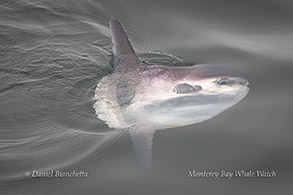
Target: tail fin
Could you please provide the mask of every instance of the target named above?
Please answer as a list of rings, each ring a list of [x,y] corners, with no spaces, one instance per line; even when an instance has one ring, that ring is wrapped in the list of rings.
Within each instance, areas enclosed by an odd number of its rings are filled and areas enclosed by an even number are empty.
[[[112,38],[113,47],[114,61],[114,65],[115,67],[119,65],[119,59],[120,61],[123,57],[123,56],[127,55],[126,58],[130,61],[140,62],[136,54],[135,53],[133,48],[121,24],[117,19],[115,19],[110,21],[110,26]]]

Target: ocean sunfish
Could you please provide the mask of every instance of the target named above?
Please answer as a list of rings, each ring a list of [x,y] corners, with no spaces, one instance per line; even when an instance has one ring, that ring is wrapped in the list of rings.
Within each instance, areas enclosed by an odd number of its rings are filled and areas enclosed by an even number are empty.
[[[149,66],[141,61],[136,54],[123,28],[118,20],[110,20],[110,28],[112,37],[113,51],[114,58],[113,63],[115,69],[113,73],[102,78],[98,83],[95,92],[95,102],[94,107],[98,118],[104,121],[110,128],[121,129],[126,129],[129,133],[138,158],[141,164],[145,167],[150,167],[152,163],[152,141],[153,135],[156,130],[185,126],[201,122],[212,118],[220,113],[236,104],[246,96],[249,90],[247,79],[242,76],[213,67],[206,65],[197,65],[189,67],[154,65]]]

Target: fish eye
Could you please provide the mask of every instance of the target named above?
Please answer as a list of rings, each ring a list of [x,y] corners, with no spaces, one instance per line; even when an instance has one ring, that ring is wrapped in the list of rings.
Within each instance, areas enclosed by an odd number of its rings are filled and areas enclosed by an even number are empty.
[[[219,80],[218,83],[220,85],[228,85],[229,83],[229,79],[227,78],[223,78]]]
[[[179,84],[176,86],[174,91],[178,94],[188,94],[197,92],[201,90],[202,89],[201,86],[197,85],[198,86],[192,86],[186,83],[182,83],[184,84]]]

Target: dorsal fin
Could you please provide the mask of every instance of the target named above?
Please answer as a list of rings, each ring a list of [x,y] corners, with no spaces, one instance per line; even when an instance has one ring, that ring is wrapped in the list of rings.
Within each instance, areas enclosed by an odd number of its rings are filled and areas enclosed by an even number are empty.
[[[110,27],[112,38],[113,47],[114,63],[114,67],[120,66],[124,66],[137,64],[141,63],[135,52],[123,28],[120,22],[116,19],[110,21]]]

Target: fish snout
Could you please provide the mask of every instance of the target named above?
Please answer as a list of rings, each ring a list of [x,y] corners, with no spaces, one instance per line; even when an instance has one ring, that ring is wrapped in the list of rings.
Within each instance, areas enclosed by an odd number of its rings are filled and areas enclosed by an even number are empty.
[[[243,86],[248,86],[249,85],[249,81],[246,79],[248,78],[242,77],[240,78],[239,79],[239,84]]]

